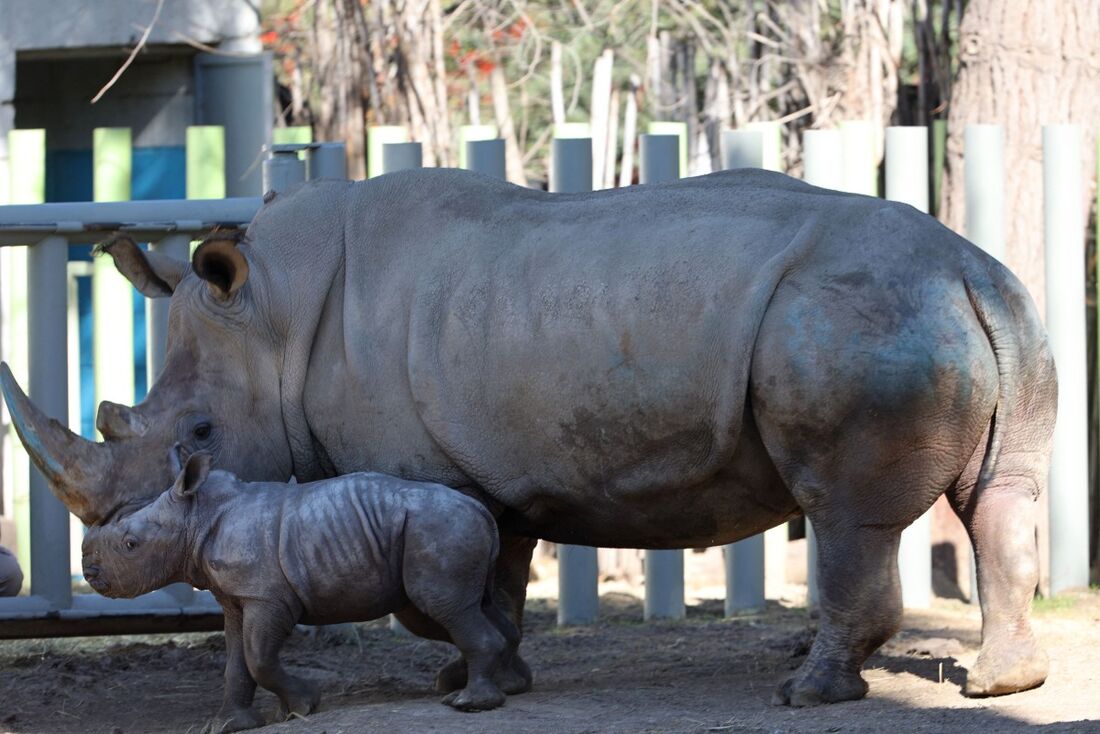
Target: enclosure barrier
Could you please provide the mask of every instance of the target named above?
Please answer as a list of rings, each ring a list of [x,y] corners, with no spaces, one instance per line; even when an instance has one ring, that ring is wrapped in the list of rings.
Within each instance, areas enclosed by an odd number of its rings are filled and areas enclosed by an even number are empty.
[[[84,242],[100,240],[114,232],[124,232],[136,240],[156,243],[161,247],[178,247],[181,238],[191,239],[217,226],[235,227],[247,224],[261,205],[260,198],[15,205],[0,207],[0,246],[28,246],[29,397],[45,414],[67,424],[68,420],[67,334],[67,249],[70,241]],[[198,592],[181,599],[172,589],[164,589],[130,600],[109,599],[92,594],[72,595],[69,552],[69,514],[49,490],[45,479],[36,469],[31,471],[30,494],[31,592],[27,597],[0,598],[0,619],[3,637],[17,637],[220,628],[221,610],[208,592]]]

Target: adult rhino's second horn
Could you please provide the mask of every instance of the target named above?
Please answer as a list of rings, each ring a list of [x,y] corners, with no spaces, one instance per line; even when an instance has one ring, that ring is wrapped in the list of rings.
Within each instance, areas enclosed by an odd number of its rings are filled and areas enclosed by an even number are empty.
[[[20,387],[6,363],[0,363],[0,385],[16,430],[31,459],[46,478],[53,492],[66,507],[86,524],[92,524],[102,519],[102,513],[108,509],[100,499],[104,475],[109,464],[110,447],[87,440],[72,432],[58,421],[43,414],[30,400]]]

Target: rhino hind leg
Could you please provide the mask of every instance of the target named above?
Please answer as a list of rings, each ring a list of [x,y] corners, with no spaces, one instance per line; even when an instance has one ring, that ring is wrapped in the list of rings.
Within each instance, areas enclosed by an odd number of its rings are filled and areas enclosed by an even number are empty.
[[[949,498],[967,529],[976,550],[979,596],[982,612],[982,642],[978,659],[968,673],[963,693],[973,697],[1009,694],[1037,687],[1046,681],[1048,658],[1034,638],[1028,618],[1031,602],[1038,579],[1038,561],[1034,533],[1035,500],[1028,485],[1016,488],[991,486],[981,489],[981,497],[964,499],[966,492],[949,494]]]
[[[813,525],[817,534],[821,598],[821,624],[808,657],[792,677],[782,683],[773,696],[772,703],[777,705],[808,706],[858,699],[866,695],[869,687],[860,673],[864,661],[899,629],[902,615],[901,591],[896,560],[901,528],[855,527],[839,523],[829,525],[819,520]]]

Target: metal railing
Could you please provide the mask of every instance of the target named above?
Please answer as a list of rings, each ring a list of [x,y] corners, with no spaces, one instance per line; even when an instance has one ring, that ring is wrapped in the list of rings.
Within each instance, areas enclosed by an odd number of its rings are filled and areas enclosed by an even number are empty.
[[[247,225],[261,205],[260,197],[211,200],[173,200],[97,203],[66,203],[0,206],[0,246],[28,246],[29,397],[45,414],[63,423],[68,423],[67,261],[69,243],[100,240],[115,232],[123,232],[163,253],[186,260],[190,241],[215,227]],[[178,584],[132,599],[109,599],[93,594],[73,594],[70,570],[69,513],[51,492],[44,477],[32,467],[30,482],[30,596],[0,599],[0,638],[214,629],[221,627],[221,609],[209,593]],[[167,298],[153,301],[149,323],[149,353],[155,375],[164,362],[168,311]]]

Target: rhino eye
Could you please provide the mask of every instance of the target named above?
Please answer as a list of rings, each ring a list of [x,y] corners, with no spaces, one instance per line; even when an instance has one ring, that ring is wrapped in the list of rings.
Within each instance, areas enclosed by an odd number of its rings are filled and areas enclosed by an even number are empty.
[[[193,430],[193,436],[198,441],[205,441],[210,438],[212,431],[212,426],[208,423],[203,422],[195,426]]]
[[[124,542],[126,549],[131,551],[136,549],[138,546],[138,542],[133,539],[126,539]]]

